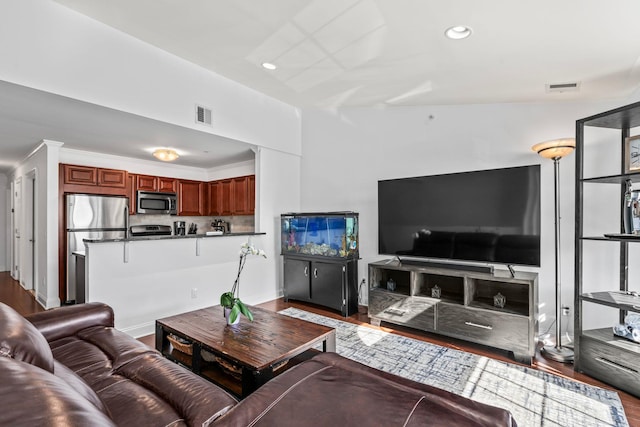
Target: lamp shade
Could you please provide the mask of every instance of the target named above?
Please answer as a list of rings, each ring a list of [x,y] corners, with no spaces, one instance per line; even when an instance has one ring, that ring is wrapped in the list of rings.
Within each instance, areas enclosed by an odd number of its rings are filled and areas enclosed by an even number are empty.
[[[153,152],[153,156],[162,161],[173,161],[180,157],[179,156],[177,152],[175,150],[171,149],[157,149]]]
[[[544,158],[555,159],[561,158],[569,154],[574,150],[576,145],[575,138],[563,138],[539,143],[532,146],[532,150],[534,151]]]

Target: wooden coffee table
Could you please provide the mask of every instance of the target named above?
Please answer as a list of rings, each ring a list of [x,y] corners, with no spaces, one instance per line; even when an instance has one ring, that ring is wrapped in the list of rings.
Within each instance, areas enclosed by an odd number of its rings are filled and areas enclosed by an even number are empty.
[[[226,324],[222,307],[215,306],[156,320],[156,349],[169,359],[174,361],[222,387],[239,397],[245,397],[286,368],[291,359],[314,347],[317,343],[322,342],[323,351],[335,351],[336,342],[335,329],[256,307],[250,307],[254,322],[242,317],[239,324],[231,326]]]

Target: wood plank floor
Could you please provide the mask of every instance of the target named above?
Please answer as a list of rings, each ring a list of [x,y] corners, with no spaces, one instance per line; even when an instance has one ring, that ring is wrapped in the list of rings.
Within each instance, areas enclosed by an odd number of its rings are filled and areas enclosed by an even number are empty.
[[[640,399],[621,391],[615,389],[586,375],[574,372],[571,365],[546,360],[538,351],[531,367],[539,370],[600,387],[617,391],[621,399],[630,427],[640,427]],[[408,337],[443,346],[480,355],[511,363],[515,363],[507,353],[481,346],[432,334],[425,333],[411,329],[394,326],[383,323],[380,329]],[[15,281],[11,278],[8,272],[0,272],[0,301],[12,307],[22,315],[34,312],[43,311],[42,307],[35,301],[32,294],[26,291]],[[294,302],[285,302],[281,299],[272,301],[258,305],[269,310],[279,311],[289,307],[293,307],[356,324],[368,324],[369,320],[366,314],[355,314],[345,319],[337,312],[313,305]],[[155,346],[153,334],[139,339],[151,347]]]

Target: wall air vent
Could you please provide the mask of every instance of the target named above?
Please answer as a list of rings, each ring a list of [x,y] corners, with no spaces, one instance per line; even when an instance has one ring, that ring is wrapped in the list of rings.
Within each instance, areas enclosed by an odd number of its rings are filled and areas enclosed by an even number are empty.
[[[580,82],[574,82],[570,83],[566,83],[548,84],[546,86],[546,91],[549,92],[561,92],[578,91],[580,86]]]
[[[210,126],[212,125],[212,113],[211,109],[196,104],[196,123],[202,124]]]

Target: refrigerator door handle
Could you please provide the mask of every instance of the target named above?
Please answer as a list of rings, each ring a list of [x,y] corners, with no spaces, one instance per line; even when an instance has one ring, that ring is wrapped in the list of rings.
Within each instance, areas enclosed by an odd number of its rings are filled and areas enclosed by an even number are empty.
[[[125,225],[125,231],[124,236],[125,234],[125,239],[128,239],[129,237],[129,209],[128,205],[125,205],[124,209]]]

